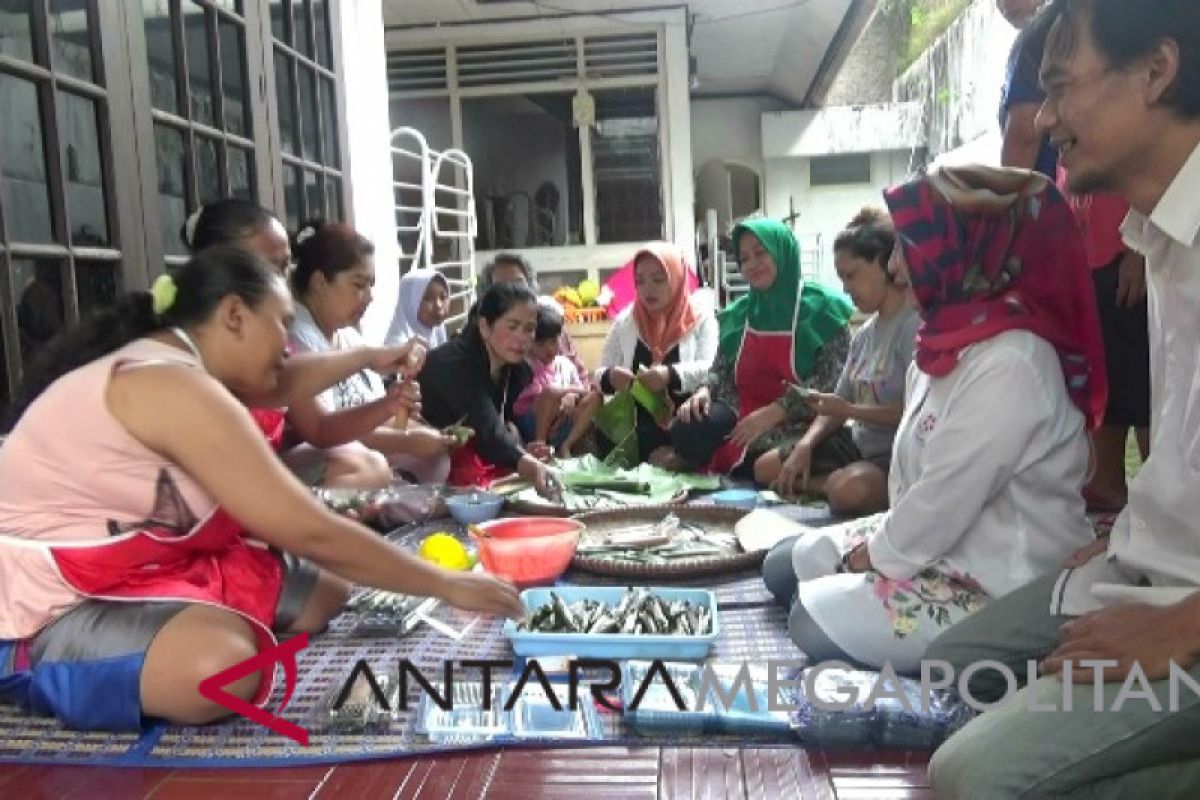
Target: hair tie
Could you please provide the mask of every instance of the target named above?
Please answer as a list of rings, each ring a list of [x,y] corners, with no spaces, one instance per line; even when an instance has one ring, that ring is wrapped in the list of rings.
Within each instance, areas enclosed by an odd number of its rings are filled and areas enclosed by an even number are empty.
[[[168,311],[173,305],[177,295],[178,287],[171,275],[164,273],[156,278],[151,287],[150,292],[152,299],[152,308],[155,315],[160,317]]]
[[[189,248],[194,247],[195,239],[195,232],[203,211],[203,205],[194,211],[186,220],[184,226],[184,234],[186,242]]]
[[[301,245],[313,237],[317,232],[315,226],[309,225],[297,232],[295,239],[297,246]]]

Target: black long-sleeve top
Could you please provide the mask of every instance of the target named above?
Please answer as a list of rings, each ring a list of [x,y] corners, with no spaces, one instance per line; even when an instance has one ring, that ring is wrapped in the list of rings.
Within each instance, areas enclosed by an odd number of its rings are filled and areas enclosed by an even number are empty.
[[[515,469],[524,451],[506,427],[506,421],[515,420],[513,405],[522,391],[532,380],[532,369],[524,362],[504,367],[497,381],[491,378],[488,356],[484,344],[475,337],[459,337],[432,349],[418,378],[422,395],[422,415],[433,427],[442,428],[461,422],[474,429],[476,450],[485,461],[507,469]]]

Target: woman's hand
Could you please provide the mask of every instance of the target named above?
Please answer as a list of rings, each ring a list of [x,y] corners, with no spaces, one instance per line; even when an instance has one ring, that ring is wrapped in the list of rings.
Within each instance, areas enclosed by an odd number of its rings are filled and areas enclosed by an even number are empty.
[[[481,572],[447,572],[446,584],[442,596],[444,600],[453,606],[464,610],[503,615],[517,620],[525,614],[525,609],[519,598],[518,590],[508,580]]]
[[[537,462],[544,462],[550,459],[553,455],[553,448],[544,441],[535,440],[526,444],[525,448],[528,455]],[[527,480],[532,481],[529,477]]]
[[[741,447],[745,447],[764,434],[785,421],[786,415],[782,407],[776,403],[771,403],[743,417],[736,425],[729,437],[730,441]]]
[[[850,572],[859,573],[868,571],[874,569],[870,559],[869,549],[866,542],[862,542],[854,547],[844,558],[846,569]]]
[[[849,417],[851,412],[851,406],[845,399],[836,394],[812,392],[804,395],[804,400],[810,407],[816,415],[845,419]]]
[[[802,441],[797,443],[783,463],[779,474],[771,488],[784,497],[793,497],[803,490],[807,489],[811,468],[812,448],[806,443]]]
[[[404,452],[420,458],[435,458],[447,453],[458,445],[458,439],[452,435],[446,434],[429,427],[414,427],[408,429],[405,433],[407,447]]]
[[[619,392],[628,389],[636,377],[629,369],[619,366],[610,367],[607,374],[614,391]]]
[[[418,374],[423,366],[429,346],[425,340],[418,337],[414,337],[401,345],[373,347],[367,348],[369,355],[368,367],[382,374],[402,373],[406,377],[410,378]]]
[[[391,416],[395,416],[399,411],[404,410],[410,419],[418,416],[421,406],[421,396],[419,383],[410,379],[406,379],[393,384],[388,388],[384,399]]]
[[[560,401],[559,410],[559,415],[570,415],[576,407],[580,398],[579,394],[575,392],[567,392],[562,397]]]
[[[561,485],[551,468],[541,461],[531,452],[527,452],[518,465],[517,472],[523,480],[532,485],[540,496],[549,499],[556,499],[561,492]],[[548,457],[553,455],[553,450],[544,443],[540,442],[533,442],[530,447],[538,445],[546,451]]]
[[[638,374],[637,378],[645,388],[653,392],[657,393],[666,391],[669,387],[670,383],[670,369],[665,365],[658,365],[643,370]]]
[[[707,387],[701,387],[685,402],[678,408],[677,415],[683,423],[699,422],[709,415],[711,400]]]

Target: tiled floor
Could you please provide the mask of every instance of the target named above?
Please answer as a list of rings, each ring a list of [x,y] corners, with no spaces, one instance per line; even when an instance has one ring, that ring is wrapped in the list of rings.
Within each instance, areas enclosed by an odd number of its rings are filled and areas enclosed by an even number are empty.
[[[194,800],[214,798],[249,798],[253,800],[340,800],[344,798],[412,798],[454,800],[485,797],[491,800],[578,799],[689,798],[693,800],[724,800],[728,798],[800,798],[816,800],[895,800],[933,797],[926,778],[927,753],[896,751],[863,753],[833,752],[795,748],[747,749],[638,748],[616,747],[544,750],[519,749],[336,766],[262,770],[159,770],[77,767],[0,766],[0,798],[63,800]]]

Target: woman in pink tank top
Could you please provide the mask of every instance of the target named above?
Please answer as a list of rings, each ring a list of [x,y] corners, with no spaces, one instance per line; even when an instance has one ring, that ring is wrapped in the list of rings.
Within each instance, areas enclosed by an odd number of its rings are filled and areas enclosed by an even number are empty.
[[[134,729],[148,716],[192,725],[222,717],[227,711],[199,694],[199,682],[248,658],[280,633],[317,632],[342,608],[351,582],[409,594],[436,596],[463,608],[518,616],[522,608],[512,585],[483,574],[445,571],[407,553],[354,522],[330,512],[281,465],[253,421],[247,408],[276,391],[288,357],[285,345],[293,305],[283,280],[265,261],[242,249],[217,247],[199,253],[172,278],[160,278],[153,293],[136,292],[46,346],[15,408],[17,422],[0,453],[0,696],[83,728]],[[252,675],[225,688],[237,697],[262,703],[271,683]]]

